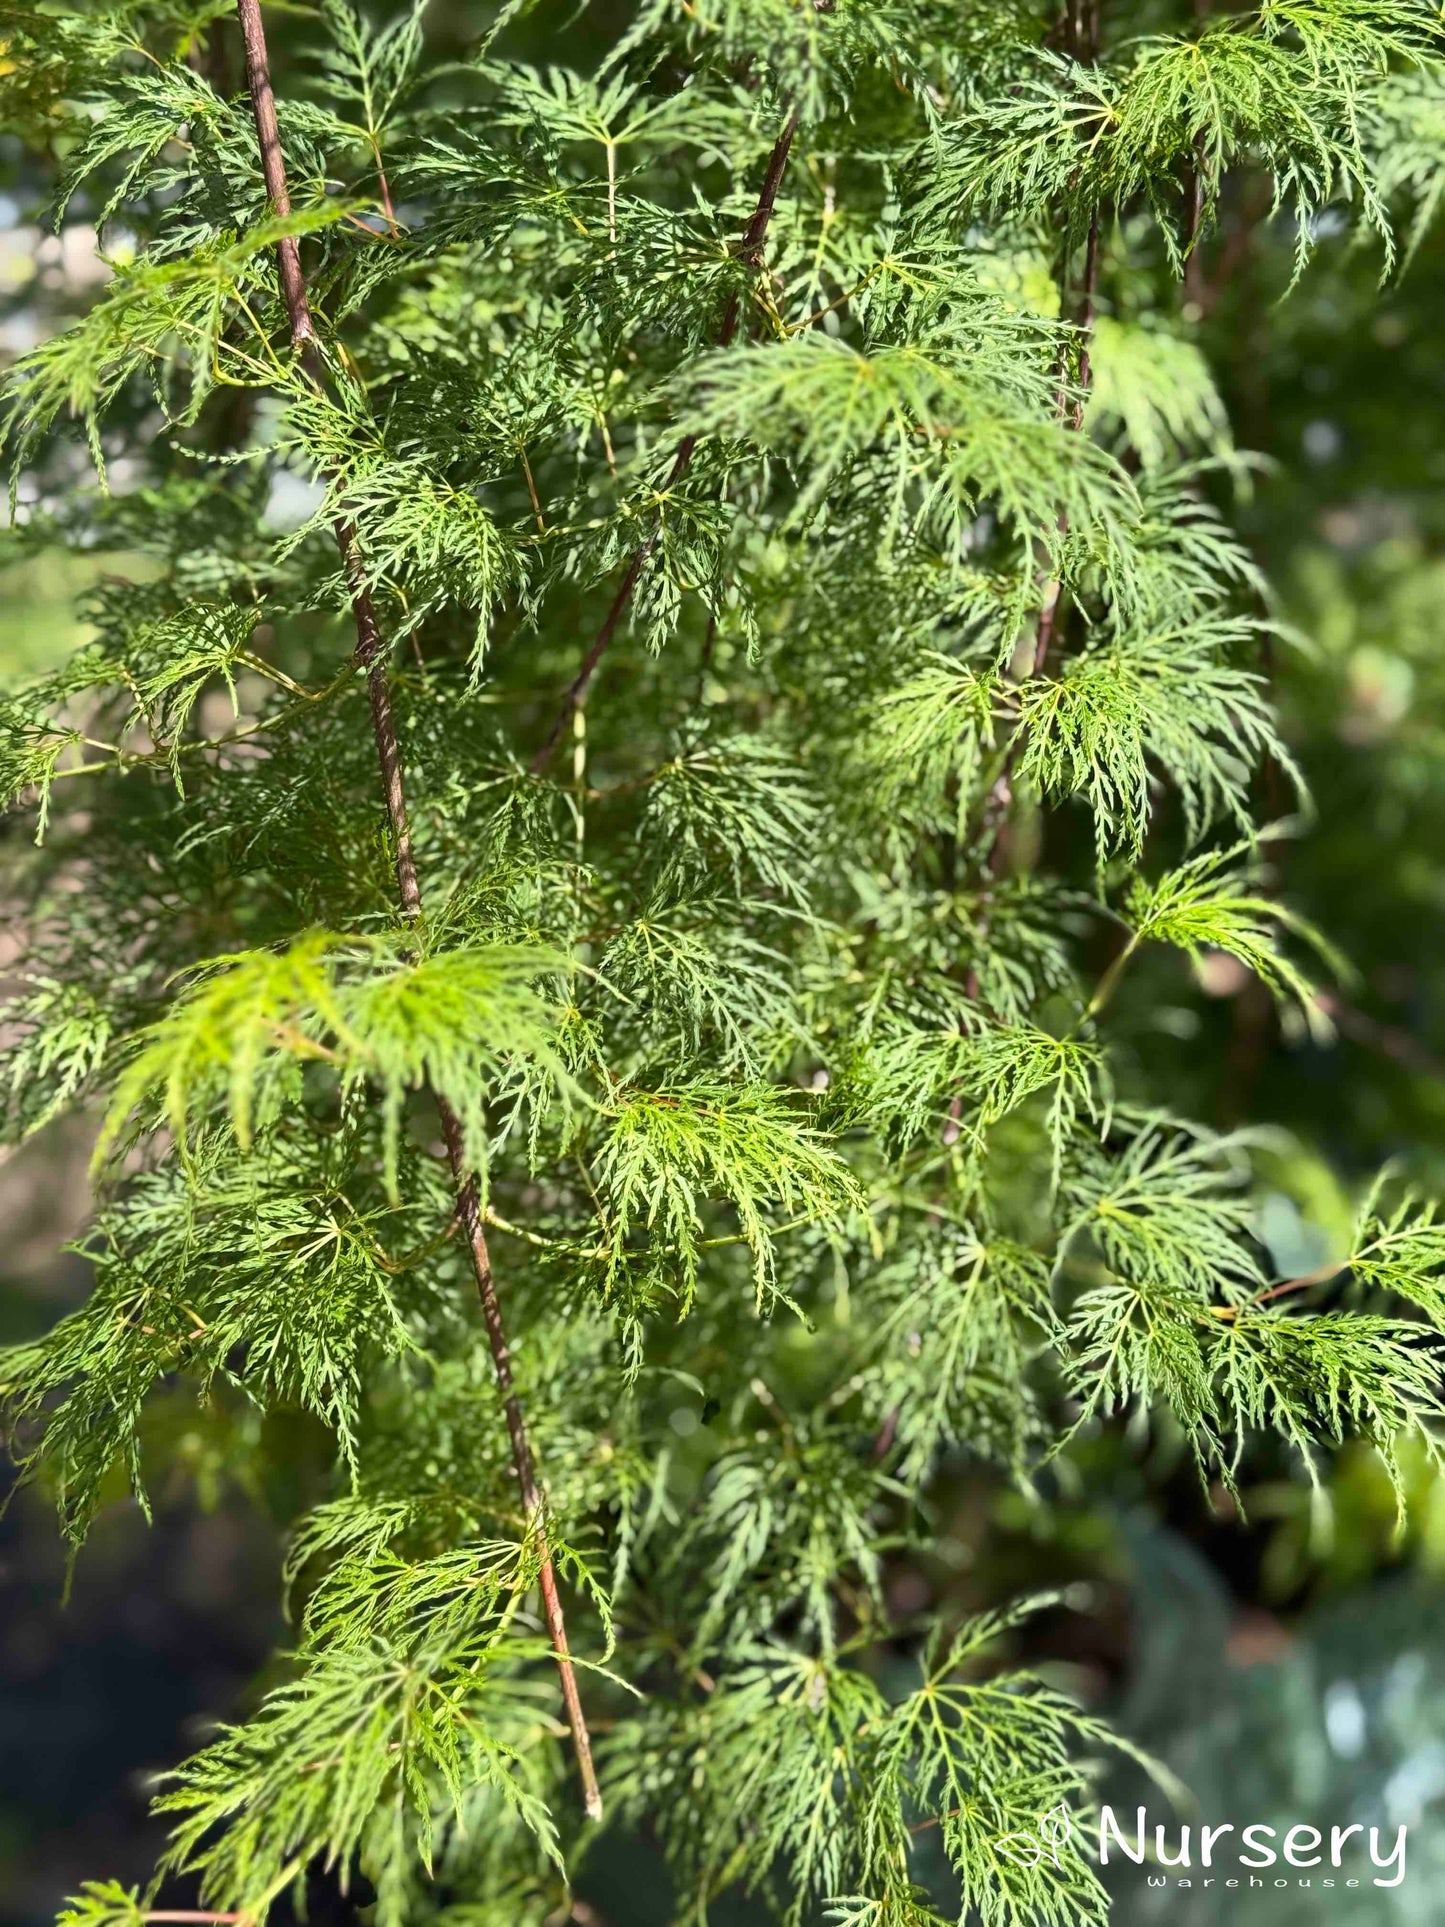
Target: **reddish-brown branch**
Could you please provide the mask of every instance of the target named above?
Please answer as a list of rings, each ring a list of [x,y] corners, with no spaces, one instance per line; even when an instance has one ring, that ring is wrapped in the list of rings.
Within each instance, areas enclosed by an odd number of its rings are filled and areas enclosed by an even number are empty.
[[[1096,208],[1089,225],[1075,323],[1078,347],[1073,386],[1062,372],[1056,401],[1059,415],[1073,432],[1082,433],[1091,379],[1092,338],[1096,320],[1100,238],[1100,217]],[[1013,777],[1023,741],[1017,735],[1005,755],[1003,766],[983,805],[977,847],[977,865],[986,878],[997,877],[1002,866],[1003,832],[1014,801]],[[1094,64],[1098,58],[1100,21],[1097,0],[1072,0],[1064,15],[1066,42],[1074,58],[1085,64]],[[1031,673],[1037,677],[1045,670],[1061,613],[1063,585],[1060,577],[1052,574],[1044,585],[1031,660]],[[976,966],[967,972],[965,987],[971,1001],[977,1001],[979,980]],[[1066,509],[1058,515],[1056,527],[1061,548],[1067,538],[1070,524]],[[1061,303],[1063,307],[1068,271],[1067,251],[1060,272]],[[985,908],[978,942],[988,941],[989,916]]]
[[[1060,384],[1059,411],[1076,433],[1082,430],[1091,378],[1091,352],[1096,313],[1100,234],[1098,209],[1091,218],[1087,235],[1084,266],[1075,323],[1078,339],[1076,370],[1071,399],[1064,381]],[[1095,64],[1098,55],[1099,9],[1087,0],[1079,0],[1070,16],[1069,37],[1072,55],[1083,64]],[[1041,675],[1047,660],[1059,614],[1062,584],[1056,577],[1046,585],[1039,618],[1033,661],[1033,674]],[[1070,521],[1066,511],[1058,519],[1058,531],[1061,543],[1067,536]],[[1067,277],[1067,256],[1059,277],[1062,289]]]
[[[556,1579],[545,1536],[545,1504],[537,1479],[525,1420],[513,1378],[510,1348],[502,1318],[482,1219],[478,1180],[467,1164],[463,1127],[451,1105],[438,1097],[438,1106],[499,1388],[525,1515],[530,1527],[538,1533],[541,1558],[539,1580],[548,1632],[559,1667],[561,1689],[591,1818],[601,1817],[602,1807],[592,1759],[590,1737],[579,1696]]]
[[[1097,213],[1089,226],[1075,327],[1078,340],[1075,380],[1071,388],[1061,379],[1058,402],[1060,414],[1072,432],[1082,432],[1091,376],[1091,341],[1096,318],[1100,235]],[[976,848],[976,860],[986,876],[997,876],[1001,866],[1002,832],[1013,802],[1013,777],[1022,742],[1017,737],[1006,754],[1003,766],[984,803]],[[1043,674],[1057,629],[1062,603],[1062,581],[1053,575],[1044,586],[1031,661],[1032,675]],[[1057,531],[1061,545],[1070,530],[1067,511],[1058,516]],[[969,971],[968,995],[977,998],[977,972]]]
[[[204,1923],[211,1927],[219,1927],[246,1922],[249,1917],[241,1912],[221,1912],[202,1910],[148,1910],[141,1915],[143,1920],[149,1923]]]
[[[1091,345],[1096,316],[1099,245],[1099,221],[1096,213],[1089,226],[1076,325],[1079,343],[1075,379],[1065,418],[1076,433],[1082,431],[1091,377]],[[1033,661],[1033,674],[1040,675],[1046,664],[1057,624],[1062,593],[1062,582],[1055,576],[1046,585],[1037,629]],[[1061,543],[1068,535],[1069,516],[1064,512],[1059,517],[1057,526]],[[1061,413],[1065,393],[1061,387]]]
[[[599,662],[613,640],[644,569],[661,535],[660,520],[632,555],[622,581],[572,683],[568,687],[549,734],[533,760],[531,769],[535,774],[545,769],[563,739],[575,710],[582,703]],[[738,259],[754,273],[762,266],[765,241],[798,122],[796,113],[790,115],[771,153],[756,208],[739,245]],[[686,473],[696,448],[698,436],[690,434],[683,438],[660,493],[665,497]],[[741,315],[742,291],[735,291],[728,302],[715,344],[720,350],[732,345]]]
[[[389,821],[395,842],[398,886],[403,914],[412,920],[420,913],[420,897],[413,856],[398,744],[392,714],[383,646],[354,525],[343,517],[333,527],[350,596],[357,641],[355,655],[367,674],[367,687]],[[265,181],[273,212],[283,218],[290,213],[289,192],[281,147],[259,0],[236,0],[245,53],[247,74]],[[295,237],[284,236],[277,243],[278,272],[293,344],[318,387],[324,384],[324,372]]]
[[[1214,1317],[1224,1321],[1233,1321],[1242,1312],[1252,1311],[1259,1306],[1292,1294],[1314,1288],[1332,1281],[1350,1268],[1348,1261],[1327,1263],[1308,1274],[1284,1280],[1257,1294],[1240,1306],[1211,1307]]]
[[[463,1129],[453,1108],[439,1096],[437,1102],[509,1434],[515,1471],[529,1528],[538,1535],[541,1562],[539,1584],[589,1817],[601,1817],[602,1805],[553,1567],[547,1548],[545,1505],[537,1480],[526,1425],[513,1380],[510,1352],[481,1218],[477,1181],[467,1164]],[[409,831],[402,763],[392,712],[383,645],[354,524],[342,517],[334,526],[354,618],[357,660],[365,669],[386,810],[395,843],[398,891],[403,915],[410,923],[420,916],[421,898]],[[289,197],[269,73],[259,0],[237,0],[250,89],[268,194],[276,215],[289,213]],[[296,242],[287,236],[277,246],[279,276],[294,346],[318,385],[325,379]]]
[[[1185,187],[1188,222],[1183,276],[1186,300],[1196,312],[1194,318],[1202,318],[1209,308],[1209,290],[1204,270],[1202,247],[1202,225],[1204,201],[1203,164],[1199,144],[1196,140],[1195,153],[1187,171]]]
[[[1188,236],[1185,252],[1184,285],[1186,300],[1198,310],[1196,318],[1203,317],[1210,305],[1210,291],[1204,269],[1201,232],[1204,201],[1204,158],[1203,133],[1195,137],[1193,156],[1186,177],[1186,204],[1188,215]],[[1202,25],[1209,18],[1210,0],[1195,0],[1193,9],[1196,21]]]
[[[273,213],[282,220],[291,213],[284,159],[281,147],[259,0],[237,0],[238,16],[265,184]],[[287,235],[278,240],[276,250],[281,291],[288,313],[293,340],[298,346],[315,338],[296,237]]]
[[[1096,318],[1099,247],[1099,219],[1096,213],[1090,224],[1087,237],[1084,270],[1076,325],[1079,337],[1079,346],[1074,404],[1071,420],[1075,431],[1082,430],[1084,413],[1091,381],[1091,348]]]
[[[379,145],[374,145],[374,159],[379,191],[386,220],[391,227],[395,228],[397,224],[392,196]]]
[[[1410,1071],[1434,1078],[1445,1077],[1445,1064],[1411,1032],[1400,1027],[1382,1023],[1330,992],[1315,992],[1314,1003],[1347,1039],[1379,1054]]]

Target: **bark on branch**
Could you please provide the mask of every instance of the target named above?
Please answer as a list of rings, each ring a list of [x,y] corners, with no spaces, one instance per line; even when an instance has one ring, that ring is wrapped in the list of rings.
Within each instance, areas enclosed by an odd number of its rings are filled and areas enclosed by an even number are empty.
[[[544,770],[563,739],[576,709],[584,700],[593,675],[613,639],[630,602],[637,583],[661,536],[660,520],[631,556],[625,575],[574,680],[568,688],[548,736],[530,765],[534,774]],[[795,113],[789,116],[770,156],[758,202],[738,249],[738,258],[752,272],[761,268],[766,237],[799,119]],[[697,435],[683,437],[661,491],[665,497],[687,472],[697,445]],[[721,350],[732,344],[741,314],[741,292],[735,292],[728,302],[715,344]]]
[[[451,1105],[439,1095],[436,1100],[504,1411],[516,1476],[529,1529],[537,1535],[541,1560],[539,1586],[589,1817],[600,1818],[602,1806],[555,1574],[547,1548],[545,1502],[537,1480],[526,1423],[513,1378],[511,1358],[482,1221],[476,1175],[468,1167],[462,1125]],[[333,525],[355,621],[356,658],[365,671],[382,788],[395,847],[398,894],[404,918],[415,922],[422,905],[409,828],[402,761],[392,713],[384,650],[355,525],[343,516]],[[265,183],[274,213],[282,218],[291,211],[259,0],[236,0]],[[294,348],[314,380],[324,386],[325,373],[295,238],[285,236],[277,244],[278,273]]]

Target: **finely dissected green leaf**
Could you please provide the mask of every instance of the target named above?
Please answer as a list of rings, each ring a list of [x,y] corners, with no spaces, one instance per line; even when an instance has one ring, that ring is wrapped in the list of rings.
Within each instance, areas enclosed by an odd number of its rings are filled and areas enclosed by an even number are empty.
[[[1147,468],[1159,468],[1201,449],[1217,454],[1230,448],[1229,420],[1206,361],[1196,346],[1162,330],[1131,326],[1102,315],[1096,321],[1090,348],[1091,382],[1087,413],[1088,422],[1114,432]]]
[[[1337,964],[1324,940],[1290,910],[1258,892],[1248,868],[1239,864],[1240,850],[1203,853],[1153,884],[1138,879],[1131,887],[1126,910],[1133,942],[1158,941],[1172,943],[1196,959],[1207,950],[1222,951],[1240,960],[1278,996],[1297,998],[1311,1024],[1320,1024],[1313,984],[1280,946],[1283,932],[1296,936]]]
[[[1045,1873],[1008,1856],[1008,1831],[986,1835],[989,1823],[1039,1824],[1042,1800],[1078,1801],[1085,1783],[1069,1756],[1070,1743],[1103,1737],[1099,1724],[1028,1676],[970,1677],[981,1653],[1028,1613],[985,1617],[968,1623],[953,1642],[935,1641],[925,1653],[918,1686],[891,1705],[843,1658],[817,1661],[786,1651],[754,1649],[708,1699],[684,1716],[656,1722],[671,1742],[657,1768],[622,1753],[624,1800],[666,1803],[668,1783],[685,1774],[700,1787],[706,1821],[701,1831],[673,1843],[703,1902],[733,1864],[748,1866],[755,1883],[781,1865],[801,1887],[784,1917],[799,1921],[807,1902],[853,1891],[859,1898],[837,1904],[843,1919],[919,1921],[931,1917],[907,1875],[909,1811],[942,1809],[945,1850],[984,1921],[1002,1924],[1047,1910],[1069,1923],[1103,1920],[1103,1890],[1075,1844]]]
[[[379,1919],[402,1920],[409,1861],[431,1862],[436,1810],[454,1809],[481,1787],[519,1814],[549,1849],[553,1838],[549,1813],[517,1747],[537,1720],[535,1710],[504,1680],[505,1637],[484,1626],[453,1643],[399,1648],[378,1640],[358,1648],[333,1648],[306,1664],[295,1681],[273,1689],[252,1723],[228,1728],[176,1775],[156,1804],[176,1819],[169,1864],[200,1873],[203,1894],[253,1911],[271,1904],[317,1854],[343,1864],[357,1854],[377,1886]]]
[[[1129,510],[1127,483],[1092,443],[1069,435],[1055,418],[1046,362],[1029,341],[1010,359],[1000,352],[1000,323],[988,316],[984,340],[991,353],[968,354],[953,337],[932,354],[926,344],[883,348],[866,355],[824,334],[809,332],[781,345],[716,356],[697,367],[701,406],[682,418],[691,431],[753,440],[786,455],[805,477],[796,513],[809,516],[863,462],[877,473],[870,483],[884,517],[883,530],[900,532],[914,516],[951,532],[985,501],[1023,532],[1044,539],[1062,509],[1078,522],[1122,523]]]
[[[158,1092],[167,1124],[184,1140],[193,1103],[223,1099],[242,1149],[250,1144],[258,1091],[271,1095],[305,1063],[329,1064],[345,1085],[373,1077],[386,1093],[388,1168],[393,1171],[401,1107],[408,1092],[428,1085],[450,1101],[463,1119],[472,1156],[484,1157],[486,1114],[482,1074],[527,1055],[552,1062],[550,1006],[535,986],[539,973],[557,970],[563,959],[538,947],[481,946],[412,959],[390,945],[359,943],[328,932],[311,932],[279,952],[252,952],[215,960],[163,1018],[140,1036],[120,1078],[97,1156],[101,1156],[141,1101]]]
[[[372,1189],[364,1170],[353,1173],[333,1157],[306,1171],[274,1148],[237,1168],[228,1160],[226,1140],[213,1136],[196,1143],[190,1172],[161,1171],[140,1180],[124,1205],[103,1212],[83,1248],[96,1269],[92,1299],[40,1338],[0,1351],[0,1401],[23,1446],[22,1459],[48,1476],[71,1536],[82,1537],[118,1468],[146,1505],[141,1426],[146,1400],[170,1374],[180,1373],[210,1393],[232,1385],[260,1408],[297,1404],[332,1428],[345,1462],[355,1468],[367,1378],[390,1360],[416,1355],[425,1292],[388,1250],[401,1214]]]
[[[124,1888],[116,1881],[88,1882],[83,1883],[79,1892],[68,1899],[57,1919],[58,1927],[116,1927],[141,1927],[146,1918],[139,1887]]]
[[[1214,617],[1170,633],[1122,634],[1109,644],[1073,658],[1062,676],[1030,681],[1019,691],[1020,775],[1049,795],[1083,794],[1090,805],[1100,846],[1141,848],[1152,814],[1151,789],[1159,769],[1180,792],[1192,841],[1220,817],[1247,822],[1249,774],[1268,755],[1282,755],[1258,682],[1231,665],[1228,657],[1247,636],[1247,625]]]
[[[626,1261],[631,1236],[641,1233],[677,1267],[684,1303],[698,1288],[703,1205],[716,1198],[732,1207],[742,1238],[752,1252],[754,1280],[759,1300],[775,1291],[777,1216],[799,1224],[840,1223],[864,1201],[850,1169],[781,1089],[767,1084],[728,1085],[701,1081],[667,1090],[630,1092],[620,1095],[598,1163],[606,1234],[606,1270],[613,1276]]]
[[[40,1130],[92,1086],[105,1065],[113,1034],[114,1010],[82,984],[43,979],[34,980],[4,1007],[5,1020],[18,1034],[8,1054],[7,1134],[19,1138]]]
[[[1361,1205],[1347,1264],[1352,1275],[1368,1288],[1393,1293],[1417,1305],[1438,1329],[1445,1314],[1445,1301],[1441,1294],[1440,1270],[1445,1261],[1445,1233],[1435,1201],[1422,1201],[1406,1193],[1398,1197],[1391,1210],[1386,1205],[1387,1174],[1382,1174]]]
[[[179,420],[191,420],[209,395],[217,367],[237,359],[236,379],[257,371],[286,380],[286,372],[265,344],[255,344],[255,352],[230,348],[225,339],[228,322],[249,296],[264,299],[259,278],[279,235],[307,233],[343,217],[338,212],[264,222],[241,237],[223,236],[179,261],[137,262],[117,274],[115,285],[81,320],[21,358],[10,378],[7,427],[15,446],[16,469],[34,453],[51,424],[63,414],[83,421],[98,469],[104,470],[99,421],[135,374],[145,373],[155,380],[180,368],[188,397],[178,411]]]

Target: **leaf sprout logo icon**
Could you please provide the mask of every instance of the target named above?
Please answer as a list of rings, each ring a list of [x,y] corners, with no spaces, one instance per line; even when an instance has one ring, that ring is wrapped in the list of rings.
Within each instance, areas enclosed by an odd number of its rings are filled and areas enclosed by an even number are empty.
[[[998,1850],[1016,1863],[1028,1867],[1036,1867],[1048,1856],[1056,1868],[1062,1866],[1061,1854],[1070,1846],[1073,1828],[1072,1816],[1066,1806],[1060,1803],[1041,1816],[1035,1831],[1021,1830],[1002,1837],[997,1843]]]

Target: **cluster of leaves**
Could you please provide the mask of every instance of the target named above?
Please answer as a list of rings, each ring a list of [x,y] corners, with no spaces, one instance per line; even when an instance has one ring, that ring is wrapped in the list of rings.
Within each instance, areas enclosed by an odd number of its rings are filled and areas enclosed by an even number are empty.
[[[1029,1487],[1074,1437],[1123,1413],[1186,1438],[1206,1482],[1231,1482],[1261,1439],[1283,1440],[1310,1475],[1342,1438],[1437,1451],[1445,1237],[1430,1206],[1369,1198],[1353,1248],[1327,1277],[1272,1278],[1248,1200],[1250,1146],[1174,1118],[1108,1027],[1146,945],[1192,966],[1231,959],[1324,1036],[1312,970],[1333,955],[1272,893],[1255,807],[1262,768],[1293,780],[1258,661],[1269,604],[1226,515],[1233,449],[1210,371],[1179,318],[1175,275],[1234,174],[1267,168],[1305,259],[1330,213],[1390,235],[1434,205],[1424,138],[1436,75],[1433,18],[1407,0],[1284,4],[1131,42],[1105,18],[1102,47],[1000,4],[959,32],[929,5],[644,7],[596,75],[500,60],[492,27],[466,62],[432,59],[416,10],[375,26],[331,0],[277,80],[293,212],[267,211],[247,108],[186,54],[237,48],[213,7],[31,18],[22,30],[61,88],[62,202],[132,246],[86,313],[21,359],[6,383],[21,552],[128,548],[150,566],[89,596],[87,647],[0,708],[7,874],[29,971],[6,1016],[5,1126],[16,1140],[79,1108],[100,1118],[91,1300],[0,1364],[21,1469],[51,1485],[73,1539],[118,1491],[146,1491],[148,1397],[177,1379],[213,1405],[304,1408],[336,1436],[336,1493],[294,1533],[297,1636],[284,1682],[167,1784],[174,1872],[251,1927],[318,1861],[373,1882],[379,1927],[548,1920],[587,1847],[535,1601],[551,1553],[588,1703],[608,1710],[601,1780],[615,1817],[656,1831],[693,1910],[747,1885],[787,1921],[1052,1927],[1101,1920],[1104,1895],[1077,1854],[1011,1855],[1003,1843],[1061,1805],[1082,1811],[1105,1729],[1042,1678],[989,1670],[1022,1618],[935,1629],[902,1687],[887,1559],[927,1530],[942,1470],[965,1463]],[[381,622],[423,912],[404,916],[349,609],[363,593]],[[505,1411],[467,1273],[484,1228],[547,1509],[542,1522],[514,1494]],[[300,246],[320,345],[293,355],[274,265],[278,241]],[[134,1927],[155,1897],[98,1883],[73,1902],[73,1927]],[[558,706],[593,635],[586,706]]]

